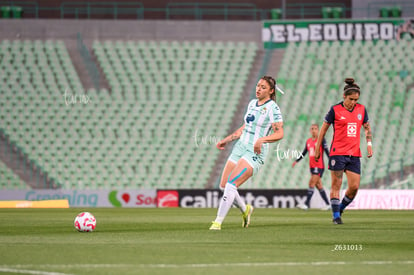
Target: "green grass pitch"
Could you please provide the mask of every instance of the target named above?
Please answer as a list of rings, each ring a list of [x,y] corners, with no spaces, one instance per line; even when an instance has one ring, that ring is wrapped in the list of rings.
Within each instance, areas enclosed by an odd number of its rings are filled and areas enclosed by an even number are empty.
[[[343,214],[344,225],[332,225],[330,212],[317,210],[303,211],[295,209],[255,209],[250,228],[241,228],[241,218],[237,208],[231,210],[220,231],[208,231],[209,226],[216,213],[216,209],[93,209],[0,209],[0,274],[210,274],[400,274],[412,274],[414,267],[414,211],[348,211]],[[90,211],[97,218],[97,229],[91,233],[78,233],[73,226],[74,217],[81,211]]]

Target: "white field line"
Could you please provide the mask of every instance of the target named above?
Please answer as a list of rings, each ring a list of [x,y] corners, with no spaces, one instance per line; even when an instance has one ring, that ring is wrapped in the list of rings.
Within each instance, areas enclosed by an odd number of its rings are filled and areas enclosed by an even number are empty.
[[[206,264],[201,263],[195,264],[39,264],[17,265],[0,265],[0,271],[3,271],[8,268],[12,268],[15,269],[15,273],[19,273],[20,268],[56,268],[60,269],[73,268],[89,268],[93,269],[98,268],[204,268],[227,267],[256,267],[279,266],[321,266],[344,265],[414,265],[414,260],[409,260],[405,261],[362,261],[358,262],[346,261],[301,262],[267,262],[259,263],[261,262],[253,263],[228,263]],[[61,275],[63,273],[58,273],[39,271],[31,271],[37,273],[26,273],[29,274]]]
[[[0,273],[6,272],[9,273],[27,274],[44,275],[68,275],[70,274],[62,273],[52,272],[33,270],[29,270],[12,268],[2,267],[0,265]]]

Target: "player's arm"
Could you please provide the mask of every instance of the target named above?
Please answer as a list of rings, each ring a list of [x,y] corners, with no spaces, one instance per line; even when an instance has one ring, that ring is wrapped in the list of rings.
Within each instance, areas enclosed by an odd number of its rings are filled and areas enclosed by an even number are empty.
[[[367,144],[368,158],[372,157],[373,153],[372,144],[372,132],[371,127],[369,122],[367,122],[363,124],[363,125],[365,132],[365,133]]]
[[[402,31],[402,27],[399,27],[397,31],[396,37],[397,41],[400,41]]]
[[[330,154],[329,148],[327,144],[325,137],[322,141],[322,143],[323,149],[328,158],[329,158],[329,152]]]
[[[326,122],[323,122],[320,132],[318,136],[318,138],[317,142],[315,146],[315,148],[320,148],[320,147],[328,129],[330,125],[330,124],[325,121]],[[315,150],[315,161],[318,161],[320,157],[320,150]]]
[[[233,133],[220,141],[216,144],[216,147],[221,150],[223,150],[226,144],[235,140],[239,139],[242,134],[243,130],[245,126],[245,124],[242,125],[242,126]]]
[[[292,163],[292,167],[293,167],[306,155],[308,150],[307,151],[307,146],[305,143],[305,147],[300,156]]]
[[[283,124],[283,122],[273,122],[272,125],[273,132],[272,134],[258,139],[255,144],[254,147],[254,151],[256,154],[260,154],[261,152],[261,147],[263,143],[272,143],[282,139],[284,135]]]

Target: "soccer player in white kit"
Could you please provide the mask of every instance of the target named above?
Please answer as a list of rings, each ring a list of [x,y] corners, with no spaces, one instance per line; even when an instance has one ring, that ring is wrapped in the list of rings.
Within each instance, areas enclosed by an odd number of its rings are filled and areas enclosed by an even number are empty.
[[[252,205],[246,205],[240,196],[237,190],[241,185],[253,175],[256,174],[263,165],[269,150],[269,144],[277,141],[283,139],[283,124],[282,115],[278,106],[275,101],[276,97],[275,92],[278,88],[274,79],[269,76],[263,76],[258,82],[256,88],[256,99],[251,100],[248,106],[247,111],[244,117],[244,124],[232,134],[217,143],[217,148],[223,150],[226,144],[238,139],[224,168],[220,184],[220,188],[224,188],[224,193],[219,206],[216,219],[211,223],[210,230],[221,230],[221,225],[229,210],[234,202],[241,211],[243,220],[242,227],[248,227],[253,209]],[[273,133],[270,132],[273,128]]]

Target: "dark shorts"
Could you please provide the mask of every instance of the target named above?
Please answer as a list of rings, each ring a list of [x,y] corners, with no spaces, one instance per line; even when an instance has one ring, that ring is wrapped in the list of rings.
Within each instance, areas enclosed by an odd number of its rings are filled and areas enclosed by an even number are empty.
[[[335,155],[329,157],[329,170],[337,171],[339,170],[350,171],[359,174],[361,173],[361,168],[360,159],[359,157],[349,156],[339,156]]]
[[[320,168],[314,167],[315,168],[310,168],[310,173],[313,175],[320,175],[318,176],[322,177],[324,172],[324,168]]]

